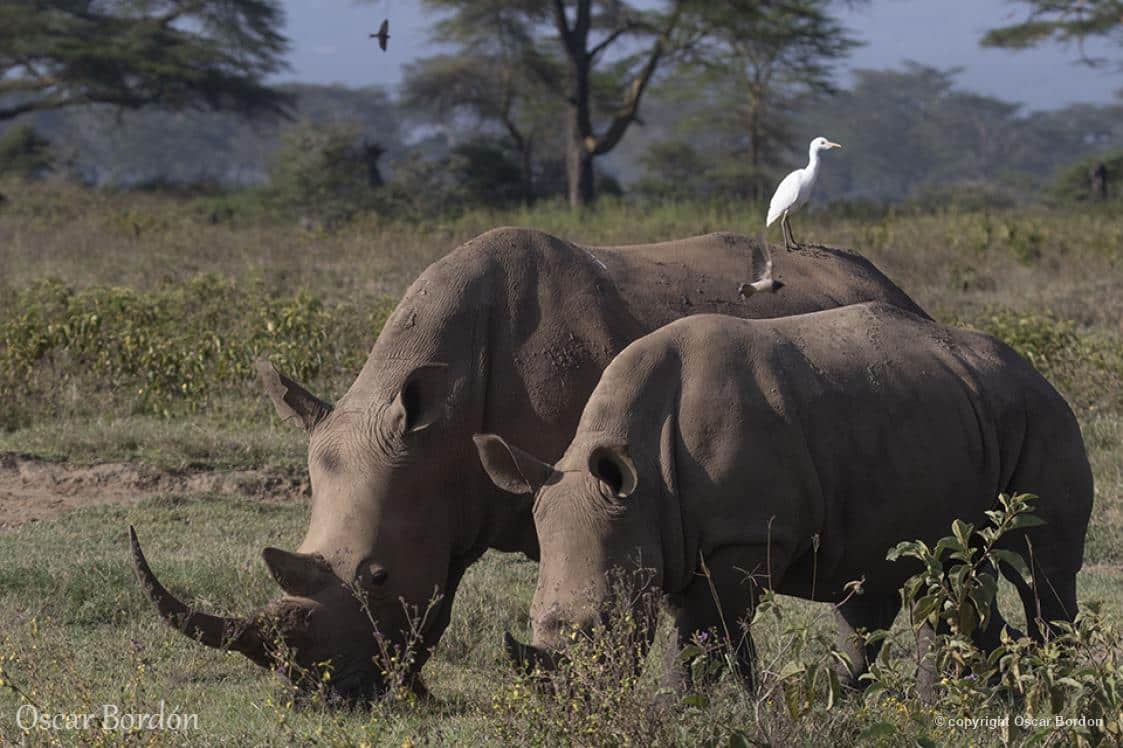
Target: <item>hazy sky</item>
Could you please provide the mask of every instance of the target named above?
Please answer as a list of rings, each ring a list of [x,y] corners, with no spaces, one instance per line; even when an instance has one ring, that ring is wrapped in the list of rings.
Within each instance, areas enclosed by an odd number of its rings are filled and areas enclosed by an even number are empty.
[[[977,43],[984,30],[1015,16],[1019,6],[1006,0],[871,0],[865,7],[844,13],[843,20],[867,45],[855,51],[845,68],[892,68],[909,59],[941,68],[963,67],[960,82],[963,87],[1022,103],[1031,108],[1052,108],[1075,102],[1109,102],[1123,85],[1123,73],[1095,70],[1073,63],[1074,51],[1052,46],[1022,52],[982,49]],[[284,0],[288,15],[288,33],[293,42],[292,69],[284,78],[317,83],[341,83],[355,87],[374,83],[391,86],[399,81],[401,64],[434,52],[428,38],[429,19],[415,0],[371,0],[364,4],[343,0]],[[390,18],[391,38],[388,53],[381,52],[367,34],[376,30],[384,17]],[[1123,49],[1099,46],[1101,52],[1123,57]]]

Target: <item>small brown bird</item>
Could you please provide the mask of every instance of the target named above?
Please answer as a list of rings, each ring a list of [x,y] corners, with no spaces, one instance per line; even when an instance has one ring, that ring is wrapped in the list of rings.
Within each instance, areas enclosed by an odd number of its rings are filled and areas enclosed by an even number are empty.
[[[382,23],[377,33],[371,33],[369,38],[377,38],[381,50],[386,51],[389,37],[389,22],[387,18]]]

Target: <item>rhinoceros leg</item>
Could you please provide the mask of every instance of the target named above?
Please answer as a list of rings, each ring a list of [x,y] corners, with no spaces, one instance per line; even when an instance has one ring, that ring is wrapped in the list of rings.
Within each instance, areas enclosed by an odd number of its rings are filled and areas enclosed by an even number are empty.
[[[974,643],[982,650],[989,653],[998,647],[1001,643],[1001,633],[1004,628],[1009,629],[1012,637],[1016,639],[1022,636],[1021,632],[1006,621],[1000,611],[997,599],[992,603],[990,617],[986,626],[976,631],[972,637]],[[982,567],[997,578],[998,571],[992,564]]]
[[[1076,592],[1076,573],[1069,571],[1058,571],[1055,565],[1044,563],[1038,558],[1034,558],[1033,568],[1034,584],[1028,584],[1017,571],[1002,564],[1003,575],[1016,587],[1024,607],[1029,635],[1039,641],[1043,640],[1051,622],[1061,620],[1070,622],[1074,620],[1077,609]]]
[[[847,657],[852,665],[848,668],[839,664],[837,670],[840,681],[846,686],[852,688],[860,688],[860,676],[868,670],[870,663],[876,660],[882,646],[882,639],[866,644],[862,634],[881,629],[887,630],[891,627],[901,607],[900,596],[896,592],[887,596],[875,596],[871,594],[853,597],[835,610],[835,614],[838,627],[838,647]]]
[[[682,592],[667,598],[667,606],[673,617],[677,638],[677,647],[668,647],[664,685],[678,691],[702,685],[693,681],[693,669],[678,656],[684,647],[700,637],[713,643],[715,635],[732,647],[738,675],[749,690],[755,688],[755,647],[745,622],[751,614],[754,599],[753,584],[742,569],[753,569],[758,565],[759,553],[748,553],[733,547],[722,549],[706,560],[706,573],[698,572],[693,582]],[[712,652],[715,664],[725,662],[722,648],[716,646]],[[715,675],[721,672],[719,667],[705,669]]]

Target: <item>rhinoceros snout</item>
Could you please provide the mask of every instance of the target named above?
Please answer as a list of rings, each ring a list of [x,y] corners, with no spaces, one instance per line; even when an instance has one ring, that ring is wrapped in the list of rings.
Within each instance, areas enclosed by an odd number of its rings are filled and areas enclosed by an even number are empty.
[[[557,669],[559,662],[559,656],[542,648],[522,643],[513,637],[508,630],[504,632],[504,647],[509,659],[519,672],[530,675],[539,672],[551,672]]]

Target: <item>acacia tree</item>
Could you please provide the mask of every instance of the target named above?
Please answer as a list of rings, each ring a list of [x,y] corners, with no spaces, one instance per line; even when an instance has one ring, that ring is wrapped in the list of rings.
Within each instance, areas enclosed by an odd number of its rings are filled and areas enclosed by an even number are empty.
[[[1085,40],[1095,37],[1113,38],[1123,44],[1123,0],[1016,0],[1017,4],[1024,8],[1026,16],[1020,21],[993,29],[986,33],[982,41],[983,45],[1019,49],[1023,49],[1051,41],[1066,44],[1077,43],[1081,60],[1092,65],[1102,64],[1105,60],[1087,55],[1084,46]]]
[[[521,80],[516,99],[526,102],[539,97],[539,90],[561,103],[563,125],[568,197],[572,206],[589,205],[596,197],[594,160],[612,151],[639,116],[640,103],[658,68],[682,42],[674,37],[688,0],[664,0],[657,9],[643,10],[625,0],[435,0],[426,0],[427,4],[448,14],[439,33],[458,46],[457,57],[476,55],[486,74],[459,78],[476,85],[489,113],[497,110],[496,104],[511,100],[500,92],[508,80]],[[502,64],[486,73],[490,58],[477,56],[481,46],[506,36],[518,40],[518,55],[501,58],[507,62],[516,61],[517,75],[505,79]],[[537,90],[525,86],[525,74],[533,74]],[[506,21],[497,21],[500,9]]]
[[[131,109],[153,104],[175,109],[198,108],[233,110],[250,115],[275,114],[284,111],[288,98],[262,83],[263,78],[283,69],[287,41],[280,31],[284,13],[276,0],[4,0],[0,5],[0,121],[33,112],[97,102]]]
[[[671,0],[658,9],[644,12],[621,0],[552,0],[553,21],[565,57],[566,71],[562,93],[566,103],[566,159],[569,202],[573,207],[587,205],[595,201],[595,181],[594,160],[614,149],[632,124],[638,119],[641,100],[661,62],[686,42],[672,40],[681,20],[686,0]],[[607,124],[599,128],[594,123],[595,108],[594,85],[616,90],[604,93],[616,101],[607,107]],[[605,64],[610,48],[627,37],[646,46],[640,51]],[[608,69],[606,76],[595,76],[598,64]]]
[[[535,24],[543,19],[535,10],[541,3],[486,0],[470,3],[451,3],[444,0],[427,0],[427,5],[440,9],[454,8],[456,13],[437,22],[433,34],[434,41],[457,47],[457,54],[443,54],[423,59],[406,67],[402,87],[402,101],[407,110],[424,116],[429,120],[455,127],[466,117],[480,128],[497,128],[504,134],[517,155],[523,199],[529,202],[535,197],[535,152],[542,139],[549,137],[560,113],[557,102],[543,82],[556,80],[559,72],[556,62],[537,51],[534,38]]]
[[[788,144],[791,125],[788,111],[800,96],[835,93],[833,63],[846,56],[858,43],[830,13],[831,0],[776,0],[772,2],[755,2],[751,0],[730,0],[719,3],[694,3],[684,23],[695,28],[696,43],[689,56],[689,75],[693,78],[690,90],[717,92],[717,99],[705,109],[706,120],[736,118],[741,124],[750,171],[752,196],[761,200],[765,184],[762,179],[767,154],[781,152]]]

